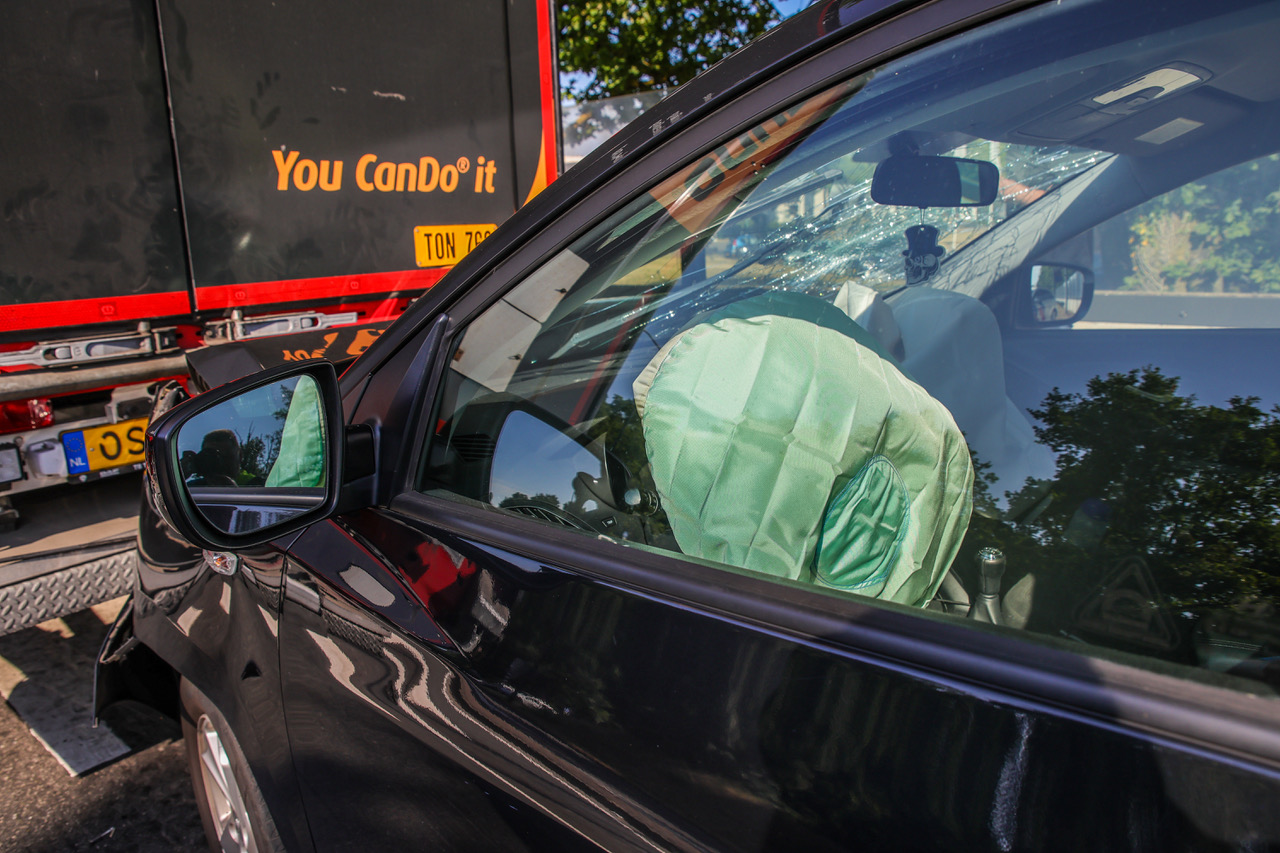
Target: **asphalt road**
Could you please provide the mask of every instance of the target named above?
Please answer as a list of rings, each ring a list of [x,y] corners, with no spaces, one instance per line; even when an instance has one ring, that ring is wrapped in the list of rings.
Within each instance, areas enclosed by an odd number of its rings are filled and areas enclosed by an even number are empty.
[[[207,850],[189,776],[180,727],[156,712],[133,703],[112,708],[103,722],[107,730],[90,728],[93,664],[109,625],[124,600],[120,599],[0,637],[0,853],[42,853],[126,851],[173,853]],[[53,570],[41,563],[70,553],[69,565],[89,558],[77,550],[105,543],[118,549],[132,543],[142,480],[137,473],[123,476],[18,495],[13,502],[23,516],[19,528],[0,534],[0,583],[12,583],[20,575]],[[33,734],[33,727],[60,752],[61,761]],[[74,777],[67,766],[84,770]],[[105,759],[110,762],[85,770]]]
[[[121,706],[105,722],[134,752],[74,778],[36,738],[8,702],[0,701],[0,851],[7,853],[42,853],[126,851],[173,853],[207,850],[187,770],[185,750],[178,725],[142,706]],[[91,683],[93,659],[107,628],[100,615],[87,611],[0,638],[0,662],[9,667],[10,679],[17,668],[31,671],[33,682],[62,680],[74,685]],[[40,674],[39,665],[23,661],[42,661],[58,676]],[[76,718],[88,725],[82,708],[75,708]]]

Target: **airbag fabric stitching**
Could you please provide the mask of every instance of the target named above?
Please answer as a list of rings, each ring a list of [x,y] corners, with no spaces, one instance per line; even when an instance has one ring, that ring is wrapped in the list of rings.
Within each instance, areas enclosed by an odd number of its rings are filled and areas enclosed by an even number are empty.
[[[966,444],[946,409],[881,355],[841,329],[793,317],[739,312],[739,316],[721,316],[690,328],[671,341],[635,383],[644,436],[656,486],[682,552],[786,578],[799,579],[917,605],[927,603],[957,551],[969,518],[973,473]]]

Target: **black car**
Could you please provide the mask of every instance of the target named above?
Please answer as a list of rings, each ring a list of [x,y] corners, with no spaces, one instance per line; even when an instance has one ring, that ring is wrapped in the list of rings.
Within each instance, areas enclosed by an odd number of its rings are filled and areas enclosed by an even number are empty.
[[[209,390],[152,421],[137,590],[99,660],[99,704],[136,697],[181,715],[211,844],[226,850],[629,849],[1263,850],[1280,846],[1280,50],[1280,5],[1269,1],[821,2],[677,91],[517,213],[340,373],[323,358],[287,364]]]

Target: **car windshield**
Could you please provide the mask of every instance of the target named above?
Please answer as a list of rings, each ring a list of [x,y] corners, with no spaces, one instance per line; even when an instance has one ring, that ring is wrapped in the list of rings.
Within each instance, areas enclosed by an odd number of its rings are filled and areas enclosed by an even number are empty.
[[[884,139],[856,149],[844,115],[863,103],[850,97],[868,84],[861,78],[815,98],[794,110],[800,118],[779,126],[765,122],[723,148],[722,160],[696,162],[618,216],[598,244],[582,247],[598,276],[584,275],[559,310],[576,309],[578,329],[551,358],[581,344],[586,334],[610,336],[663,293],[673,329],[721,295],[730,300],[744,297],[750,289],[799,292],[829,300],[851,284],[887,294],[915,281],[921,262],[907,235],[910,229],[921,225],[937,230],[931,245],[941,271],[975,241],[1041,202],[1051,208],[1057,189],[1115,160],[1115,153],[1063,144],[1035,145],[943,134],[926,155],[915,146],[912,156],[994,163],[1000,174],[995,198],[990,204],[931,208],[877,203],[871,196],[878,163],[890,149]],[[696,188],[710,179],[716,185],[705,196]],[[638,247],[632,242],[640,233],[648,238]],[[693,298],[681,305],[682,292]],[[933,286],[948,287],[942,277]]]
[[[880,206],[871,197],[877,162],[875,149],[843,155],[777,187],[766,179],[715,232],[706,248],[708,274],[730,273],[741,280],[768,280],[828,297],[849,281],[886,293],[909,283],[902,253],[908,247],[903,235],[913,226],[926,224],[938,230],[936,245],[943,250],[941,263],[1069,180],[1115,155],[1066,145],[1035,146],[974,138],[939,152],[945,156],[995,163],[1000,176],[996,200],[988,205],[923,210],[907,206]]]

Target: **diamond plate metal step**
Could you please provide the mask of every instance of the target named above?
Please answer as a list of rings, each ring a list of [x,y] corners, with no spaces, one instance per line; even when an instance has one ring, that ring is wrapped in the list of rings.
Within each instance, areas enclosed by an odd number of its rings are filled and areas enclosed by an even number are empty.
[[[0,585],[0,637],[51,619],[62,617],[131,591],[137,556],[136,548],[130,547],[104,555],[95,555],[83,562]]]

